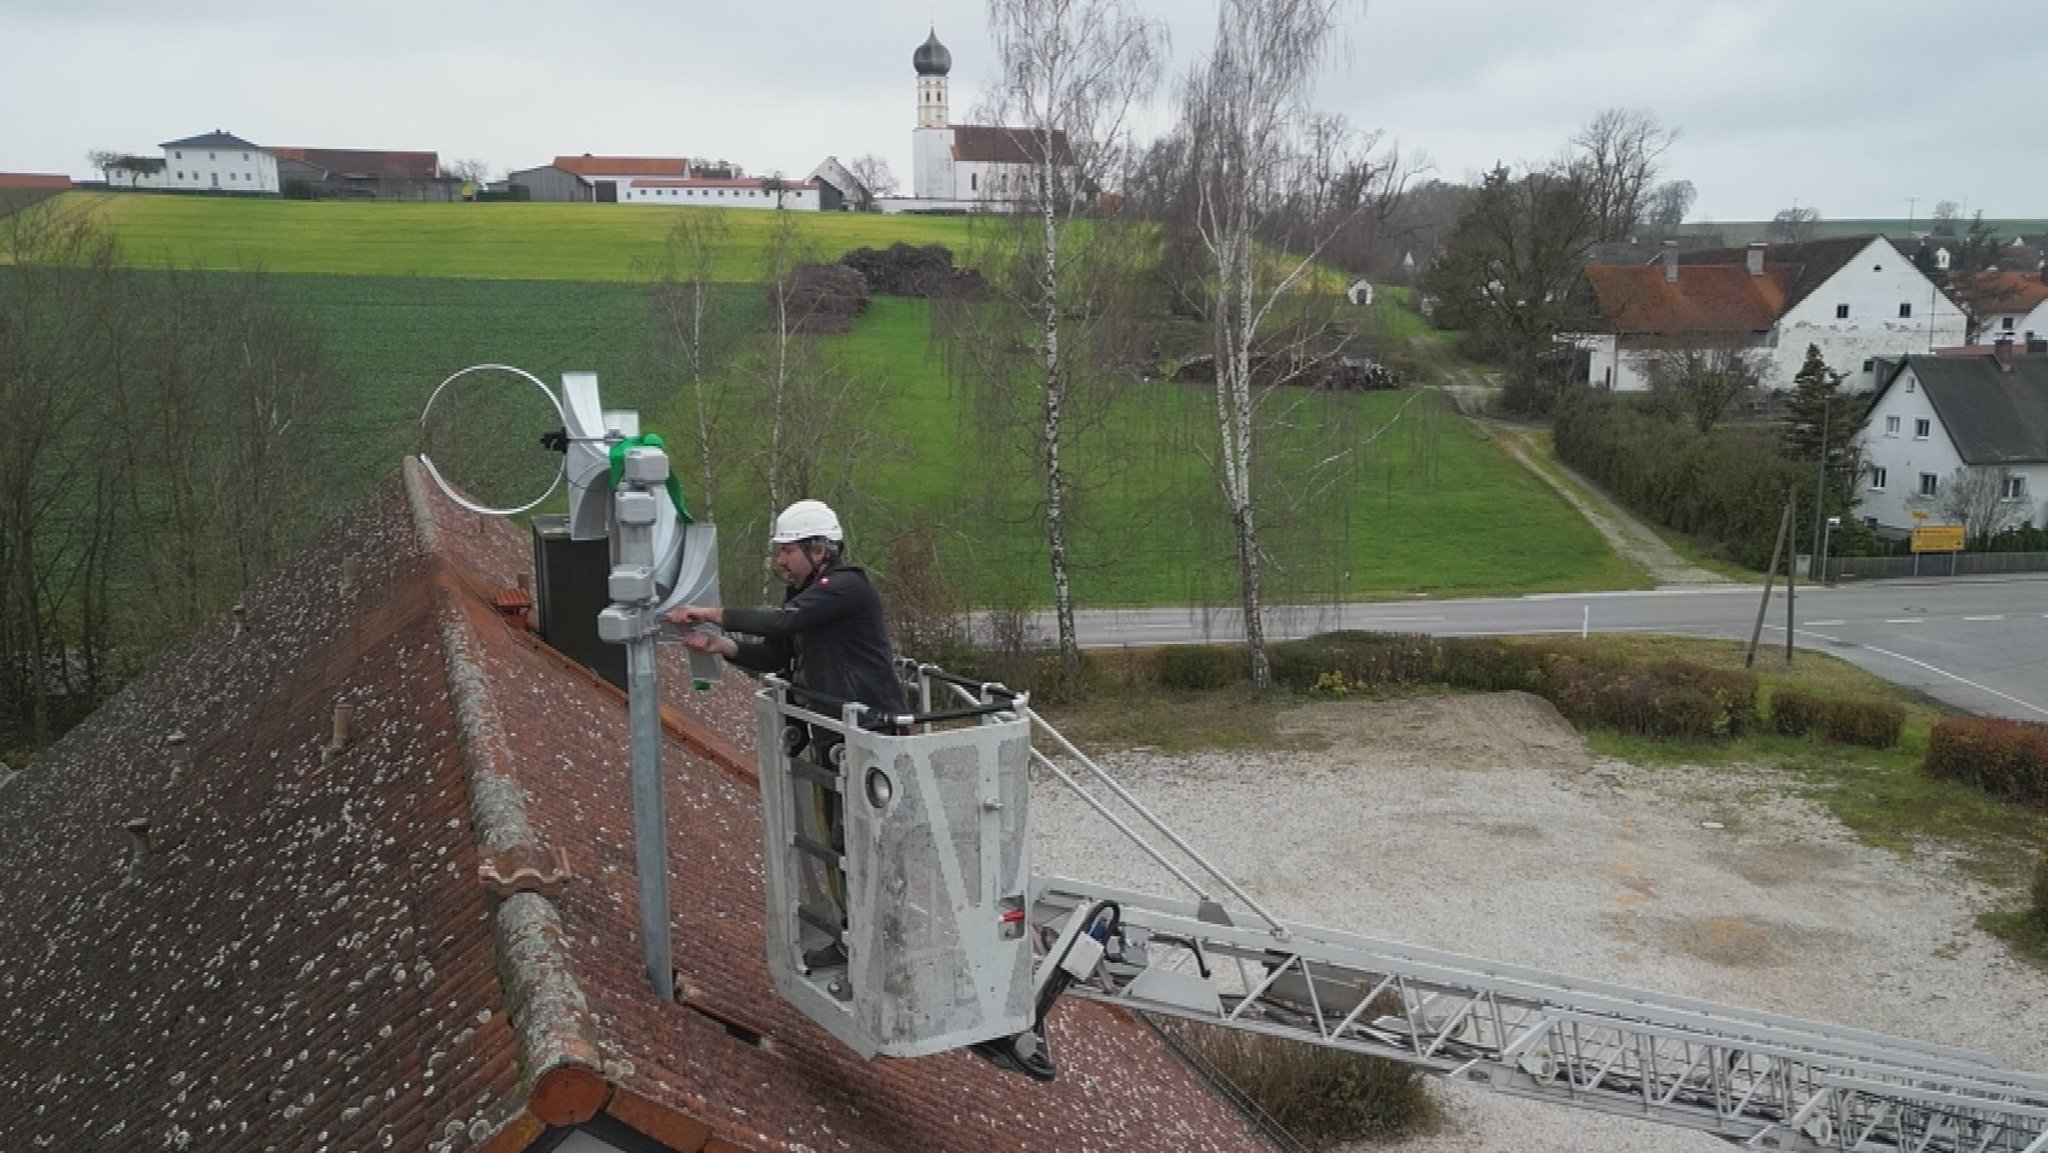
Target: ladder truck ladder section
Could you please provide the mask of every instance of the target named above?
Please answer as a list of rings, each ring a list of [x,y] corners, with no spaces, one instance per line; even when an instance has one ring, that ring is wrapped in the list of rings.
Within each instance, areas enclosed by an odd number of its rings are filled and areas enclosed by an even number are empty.
[[[1014,1037],[1042,1038],[1044,1016],[1063,993],[1147,1013],[1392,1059],[1500,1093],[1700,1130],[1757,1148],[1915,1153],[2048,1153],[2048,1077],[2007,1069],[1983,1053],[1551,973],[1276,919],[1032,709],[1026,694],[905,662],[917,713],[889,717],[815,696],[773,677],[757,696],[770,971],[786,999],[864,1057],[912,1057]],[[1178,899],[1029,872],[1029,766],[1069,787],[1189,892]]]
[[[1028,706],[1034,734],[1067,755],[1067,767],[1033,749],[1032,760],[1077,793],[1194,895],[1182,901],[1063,878],[1033,877],[1031,920],[1044,951],[1035,984],[1041,1008],[1062,991],[1130,1009],[1388,1058],[1506,1094],[1681,1126],[1762,1148],[1946,1153],[2048,1153],[2048,1077],[2008,1070],[1982,1053],[1561,975],[1278,920],[1255,902]],[[1085,776],[1112,795],[1191,862],[1180,867],[1082,783]],[[1212,896],[1203,876],[1248,907],[1234,914]]]
[[[1241,927],[1214,903],[1185,902],[1057,878],[1035,880],[1031,919],[1073,994],[1132,1009],[1409,1062],[1428,1071],[1517,1096],[1688,1127],[1766,1148],[2036,1153],[2048,1150],[2048,1079],[2004,1070],[1981,1054],[1572,978],[1303,925]]]

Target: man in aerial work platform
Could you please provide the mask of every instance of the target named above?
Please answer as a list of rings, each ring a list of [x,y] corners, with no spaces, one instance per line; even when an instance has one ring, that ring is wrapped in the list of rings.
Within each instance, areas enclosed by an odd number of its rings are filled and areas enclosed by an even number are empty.
[[[771,538],[777,567],[788,584],[780,606],[753,608],[683,605],[668,613],[669,622],[686,627],[706,622],[761,639],[745,643],[704,632],[690,632],[684,639],[689,648],[721,655],[746,669],[788,676],[793,684],[836,703],[856,702],[884,714],[904,714],[908,707],[886,631],[882,603],[865,571],[844,561],[842,525],[832,509],[819,500],[799,500],[778,515]]]
[[[771,535],[775,563],[787,584],[781,605],[753,608],[683,605],[668,612],[666,620],[689,630],[684,643],[693,650],[718,654],[748,670],[786,676],[795,687],[827,699],[796,701],[809,710],[835,716],[844,703],[854,701],[888,718],[910,712],[887,634],[881,599],[863,569],[845,562],[843,529],[835,512],[821,501],[807,499],[793,503],[776,518]],[[984,1059],[1041,1080],[1051,1080],[1055,1072],[1037,1035],[1029,1032],[972,1046]],[[834,849],[843,851],[842,803],[837,793],[826,791],[821,808]],[[837,940],[804,955],[806,969],[828,969],[848,962],[843,945]],[[813,735],[794,727],[789,742],[792,757],[809,742],[818,764],[835,768]],[[760,639],[745,642],[694,627],[706,623]],[[844,908],[842,892],[832,895]]]

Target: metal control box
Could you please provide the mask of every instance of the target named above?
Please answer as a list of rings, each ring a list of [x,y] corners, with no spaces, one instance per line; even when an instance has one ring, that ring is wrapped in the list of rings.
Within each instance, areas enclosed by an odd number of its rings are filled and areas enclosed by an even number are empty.
[[[1029,721],[1013,712],[995,712],[962,726],[887,736],[795,707],[773,685],[756,696],[761,755],[768,964],[780,994],[863,1057],[927,1055],[1027,1030],[1034,1024],[1032,947],[1027,930]],[[804,747],[791,756],[784,735],[791,724],[804,726]]]

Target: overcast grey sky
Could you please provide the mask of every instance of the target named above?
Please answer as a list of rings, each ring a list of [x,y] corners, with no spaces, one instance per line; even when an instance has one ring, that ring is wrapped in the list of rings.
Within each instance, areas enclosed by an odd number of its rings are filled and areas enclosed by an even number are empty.
[[[0,0],[0,170],[92,174],[84,155],[95,147],[156,154],[159,142],[221,128],[263,145],[437,150],[445,161],[479,157],[499,170],[543,164],[560,152],[727,158],[756,173],[805,173],[824,155],[880,154],[907,178],[914,105],[910,54],[933,24],[954,55],[951,101],[956,122],[973,107],[994,70],[983,0],[360,0],[316,5],[273,0]],[[1493,164],[1552,157],[1577,126],[1605,107],[1644,108],[1683,133],[1667,159],[1667,174],[1696,184],[1695,220],[1760,219],[1795,203],[1837,218],[1924,216],[1943,198],[1994,217],[2048,217],[2048,153],[2033,136],[2043,104],[2048,0],[1550,0],[1373,0],[1350,8],[1348,47],[1321,78],[1321,104],[1433,158],[1438,176],[1461,180]],[[1170,24],[1178,70],[1207,49],[1214,0],[1140,0]],[[1169,88],[1144,122],[1167,123]]]

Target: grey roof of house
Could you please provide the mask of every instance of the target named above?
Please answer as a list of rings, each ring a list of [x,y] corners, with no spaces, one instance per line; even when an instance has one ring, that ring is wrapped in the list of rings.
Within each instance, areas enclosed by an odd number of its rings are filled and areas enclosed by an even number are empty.
[[[1913,356],[1906,359],[1964,462],[1971,465],[2010,465],[2048,462],[2048,357],[2015,355],[2010,372],[2001,369],[1994,358]]]
[[[161,143],[158,147],[169,148],[186,148],[197,149],[208,148],[228,150],[259,150],[257,145],[218,128],[209,133]]]

